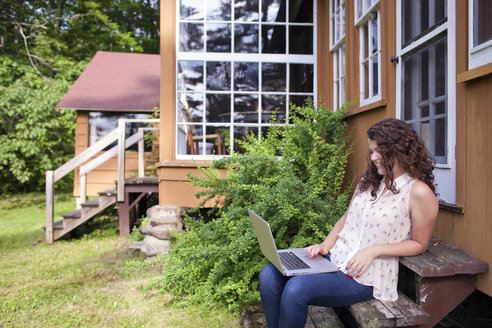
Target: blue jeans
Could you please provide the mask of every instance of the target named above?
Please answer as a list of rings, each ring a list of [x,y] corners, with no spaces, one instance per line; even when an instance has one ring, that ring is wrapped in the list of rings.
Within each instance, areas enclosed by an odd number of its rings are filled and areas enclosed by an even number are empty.
[[[346,276],[346,274],[340,271],[328,273],[312,274],[289,277],[285,277],[277,270],[273,264],[269,263],[261,271],[259,277],[259,285],[262,304],[269,328],[273,328],[304,327],[307,319],[309,305],[313,305],[331,307],[343,307],[358,302],[368,300],[372,298],[373,290],[372,286],[367,286],[360,284],[353,279]]]

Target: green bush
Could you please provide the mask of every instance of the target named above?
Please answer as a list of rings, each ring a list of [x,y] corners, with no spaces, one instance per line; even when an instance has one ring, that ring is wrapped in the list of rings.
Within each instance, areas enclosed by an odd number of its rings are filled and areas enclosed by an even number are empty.
[[[175,241],[168,256],[162,282],[162,290],[184,298],[189,301],[205,304],[225,305],[235,311],[241,303],[259,303],[258,273],[267,262],[261,253],[247,211],[248,207],[269,221],[278,248],[302,247],[322,241],[347,207],[351,190],[342,188],[349,149],[345,135],[346,127],[343,118],[346,111],[345,107],[333,113],[321,105],[317,110],[309,100],[304,107],[291,106],[290,125],[275,124],[261,140],[252,135],[240,145],[246,150],[246,154],[238,154],[212,162],[211,167],[199,169],[200,176],[189,176],[191,183],[204,189],[196,195],[203,200],[222,199],[213,209],[216,218],[207,223],[186,217],[186,231],[175,236]],[[222,179],[218,169],[227,169],[227,175]]]

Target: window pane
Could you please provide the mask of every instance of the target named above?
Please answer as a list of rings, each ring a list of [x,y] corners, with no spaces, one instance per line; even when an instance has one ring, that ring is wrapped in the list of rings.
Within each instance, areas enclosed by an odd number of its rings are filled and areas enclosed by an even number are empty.
[[[304,23],[313,23],[313,0],[289,0],[289,22]]]
[[[377,52],[379,48],[378,45],[378,20],[377,16],[378,14],[377,12],[371,14],[371,19],[369,23],[369,27],[371,30],[371,54],[373,54]]]
[[[289,54],[313,54],[313,26],[289,26]]]
[[[177,91],[182,91],[186,90],[199,91],[203,90],[203,61],[178,61]]]
[[[204,16],[204,2],[201,0],[181,0],[180,3],[180,19],[195,20],[203,20]]]
[[[207,19],[209,20],[231,21],[231,1],[229,0],[207,0]]]
[[[259,26],[255,24],[235,24],[235,34],[234,38],[235,42],[234,51],[238,53],[258,53]]]
[[[258,21],[259,17],[259,4],[258,0],[236,0],[234,5],[235,9],[235,20],[242,21]]]
[[[241,123],[258,123],[258,95],[254,95],[248,94],[249,95],[241,94],[235,94],[234,99],[234,122]]]
[[[202,122],[203,118],[203,93],[178,93],[178,105],[180,109],[178,113],[178,122]]]
[[[473,16],[478,18],[474,22],[474,36],[473,45],[474,47],[486,42],[492,39],[492,1],[488,0],[474,0],[474,10],[478,15]]]
[[[286,53],[286,27],[283,25],[262,25],[262,53]]]
[[[281,112],[285,112],[286,106],[286,99],[285,95],[262,95],[262,110],[267,113],[270,112],[270,113],[274,111]]]
[[[262,91],[286,91],[286,64],[282,63],[262,63]]]
[[[435,115],[445,114],[446,110],[446,106],[445,102],[439,102],[434,105],[435,107]]]
[[[286,0],[262,0],[262,22],[285,22],[286,13]]]
[[[231,62],[206,62],[206,90],[231,90]]]
[[[231,52],[231,24],[225,23],[208,23],[207,26],[207,47],[206,45],[207,52]]]
[[[429,115],[429,106],[427,105],[422,107],[421,108],[421,117],[424,118],[428,117]]]
[[[436,72],[434,81],[436,90],[435,96],[441,96],[446,94],[446,63],[447,53],[446,49],[447,45],[446,39],[444,39],[437,43],[435,47],[435,68]]]
[[[430,31],[436,26],[442,23],[447,16],[446,4],[446,0],[402,0],[402,17],[403,21],[402,23],[403,27],[402,32],[402,45],[406,45],[415,38]]]
[[[288,91],[295,92],[302,92],[313,93],[313,86],[314,66],[311,64],[290,64],[290,80],[289,78],[290,90]]]
[[[429,98],[429,57],[428,50],[424,50],[421,52],[419,65],[420,67],[420,95],[419,99],[422,101],[428,100]]]
[[[297,106],[304,106],[307,99],[311,97],[309,96],[289,96],[289,102]]]
[[[203,23],[180,23],[180,36],[179,51],[186,52],[202,52],[204,47],[203,42],[203,32],[204,30]]]
[[[371,60],[372,64],[372,91],[371,96],[377,95],[379,92],[379,88],[378,90],[379,85],[378,80],[378,73],[379,75],[378,68],[378,56],[374,56]]]
[[[245,140],[247,136],[251,133],[253,133],[257,138],[258,136],[258,129],[257,127],[235,126],[234,129],[234,152],[239,153],[244,153],[245,151],[244,149],[240,147],[238,143],[236,141],[237,139],[241,140]]]
[[[230,127],[212,126],[205,126],[205,143],[206,155],[228,155],[227,147],[229,143]]]
[[[203,154],[203,144],[202,140],[203,133],[203,129],[202,125],[183,125],[179,124],[177,129],[177,133],[178,145],[177,153],[181,155],[199,155]]]
[[[234,91],[258,91],[258,68],[259,64],[255,62],[234,62]]]
[[[206,94],[206,122],[214,123],[225,122],[230,122],[231,104],[231,96],[228,94]]]
[[[435,151],[434,155],[437,156],[445,156],[446,154],[446,118],[443,118],[435,120]]]
[[[368,61],[366,61],[363,63],[364,81],[364,85],[363,96],[362,94],[363,99],[366,99],[370,97],[369,92],[369,70]]]

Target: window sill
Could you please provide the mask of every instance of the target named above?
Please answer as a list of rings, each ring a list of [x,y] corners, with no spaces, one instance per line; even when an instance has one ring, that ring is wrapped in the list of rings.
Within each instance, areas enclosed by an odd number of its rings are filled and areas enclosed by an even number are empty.
[[[463,214],[465,213],[465,209],[462,207],[458,206],[454,204],[447,203],[442,200],[439,200],[439,207],[440,209],[449,211],[454,213]]]
[[[167,160],[157,163],[157,168],[195,168],[198,166],[203,167],[207,167],[211,165],[211,161],[199,160]]]
[[[466,71],[457,75],[457,83],[463,83],[472,81],[479,78],[484,77],[490,74],[492,74],[492,63],[489,63],[471,70]]]
[[[346,112],[345,118],[349,117],[368,111],[377,109],[382,108],[387,106],[387,100],[383,99],[367,105],[358,108],[350,109]]]

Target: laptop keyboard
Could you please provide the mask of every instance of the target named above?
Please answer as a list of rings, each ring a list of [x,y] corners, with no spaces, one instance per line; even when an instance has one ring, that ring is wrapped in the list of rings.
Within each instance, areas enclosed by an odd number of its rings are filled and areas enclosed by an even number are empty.
[[[298,256],[291,252],[279,252],[279,256],[283,265],[289,270],[307,269],[311,267],[310,266],[300,259]]]

